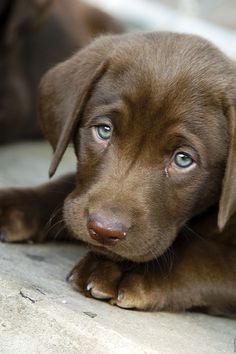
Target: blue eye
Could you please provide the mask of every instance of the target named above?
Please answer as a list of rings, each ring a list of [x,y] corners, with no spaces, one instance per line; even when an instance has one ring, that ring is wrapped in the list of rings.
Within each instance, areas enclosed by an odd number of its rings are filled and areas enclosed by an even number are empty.
[[[183,152],[179,152],[175,154],[174,158],[174,162],[177,166],[181,168],[185,168],[190,167],[193,163],[194,162],[193,160],[187,153]]]
[[[110,139],[112,131],[112,129],[109,125],[103,124],[96,126],[95,128],[98,135],[100,139],[105,140],[106,140]]]

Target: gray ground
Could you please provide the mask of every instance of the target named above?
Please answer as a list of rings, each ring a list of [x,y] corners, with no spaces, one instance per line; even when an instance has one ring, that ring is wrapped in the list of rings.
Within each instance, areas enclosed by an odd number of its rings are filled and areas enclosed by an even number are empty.
[[[85,251],[81,246],[65,244],[23,245],[0,244],[0,279],[1,283],[0,298],[0,353],[8,354],[23,353],[69,353],[127,353],[131,354],[136,353],[201,353],[205,354],[217,353],[221,354],[234,352],[234,338],[236,338],[236,321],[195,314],[183,314],[177,315],[165,313],[148,313],[123,310],[95,300],[85,298],[71,289],[65,281],[65,277],[73,265]],[[51,154],[46,144],[40,143],[30,143],[8,146],[0,148],[0,186],[13,185],[26,185],[36,183],[47,180],[47,171]],[[70,170],[74,164],[71,154],[67,154],[59,173]]]

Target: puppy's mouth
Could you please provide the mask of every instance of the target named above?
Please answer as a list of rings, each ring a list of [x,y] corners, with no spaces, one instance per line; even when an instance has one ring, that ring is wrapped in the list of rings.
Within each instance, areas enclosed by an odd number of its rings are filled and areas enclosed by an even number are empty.
[[[111,217],[110,218],[98,217],[97,214],[89,213],[87,208],[78,207],[77,199],[73,198],[67,200],[66,206],[64,209],[64,217],[68,230],[73,234],[75,238],[84,241],[90,249],[96,252],[118,261],[126,260],[138,263],[143,262],[151,261],[161,256],[170,246],[174,239],[174,235],[176,231],[172,228],[165,229],[165,233],[157,226],[149,227],[147,221],[140,224],[140,220],[133,220],[132,224],[127,222],[128,217],[121,219],[127,221],[122,223]],[[86,203],[82,204],[89,205],[86,199]]]

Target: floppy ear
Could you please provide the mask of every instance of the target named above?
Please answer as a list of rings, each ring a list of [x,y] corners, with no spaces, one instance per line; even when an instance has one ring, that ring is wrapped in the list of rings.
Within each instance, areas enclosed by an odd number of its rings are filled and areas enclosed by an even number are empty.
[[[235,108],[232,104],[229,108],[229,123],[230,139],[225,173],[223,181],[222,191],[220,200],[218,216],[218,226],[221,232],[222,231],[230,217],[236,212],[236,115]]]
[[[58,65],[52,69],[45,75],[41,81],[39,89],[38,105],[39,119],[39,123],[44,134],[52,146],[54,154],[49,171],[49,177],[53,176],[70,141],[74,133],[86,103],[91,93],[93,86],[104,73],[107,67],[108,60],[104,60],[107,55],[99,55],[99,49],[93,46],[81,51],[70,59]]]

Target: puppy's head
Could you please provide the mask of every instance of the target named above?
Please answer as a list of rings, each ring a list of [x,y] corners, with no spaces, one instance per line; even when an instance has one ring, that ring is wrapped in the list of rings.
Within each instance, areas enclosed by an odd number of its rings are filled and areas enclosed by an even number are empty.
[[[234,100],[236,96],[235,71],[232,62],[207,41],[194,36],[165,33],[151,33],[102,37],[67,61],[59,65],[47,73],[40,86],[39,109],[41,126],[55,152],[50,174],[54,173],[69,142],[73,140],[78,162],[77,187],[64,204],[64,214],[67,225],[75,236],[89,243],[100,251],[105,252],[135,261],[145,261],[161,255],[173,242],[180,228],[191,218],[220,201],[219,208],[218,225],[222,229],[234,210],[235,195],[232,191],[235,178],[235,133]]]

